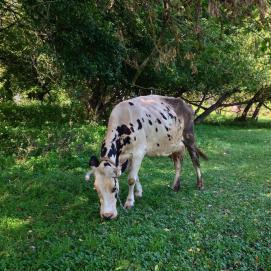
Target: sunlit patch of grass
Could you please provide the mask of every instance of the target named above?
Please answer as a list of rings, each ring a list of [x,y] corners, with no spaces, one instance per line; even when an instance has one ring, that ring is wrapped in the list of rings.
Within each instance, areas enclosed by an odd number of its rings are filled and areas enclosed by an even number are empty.
[[[24,226],[29,224],[30,223],[29,219],[24,220],[24,219],[13,218],[9,217],[1,217],[0,224],[0,231],[9,231],[16,230]]]

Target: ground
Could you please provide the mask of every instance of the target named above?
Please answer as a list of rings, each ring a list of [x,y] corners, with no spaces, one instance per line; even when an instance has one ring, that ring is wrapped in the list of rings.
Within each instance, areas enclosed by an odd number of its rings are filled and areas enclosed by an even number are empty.
[[[209,161],[201,163],[205,184],[205,191],[196,191],[196,178],[190,161],[186,155],[182,175],[181,191],[177,194],[169,188],[174,176],[173,163],[167,158],[146,158],[140,171],[140,176],[143,187],[143,198],[136,202],[134,209],[125,212],[119,207],[119,218],[115,221],[105,222],[100,219],[98,199],[91,183],[85,183],[84,178],[90,154],[98,153],[105,130],[105,126],[67,118],[68,110],[60,114],[58,110],[52,113],[42,108],[31,110],[7,109],[0,110],[0,170],[0,270],[271,270],[271,171],[270,167],[271,147],[271,123],[248,124],[250,125],[208,124],[196,126],[197,144],[209,155]],[[124,203],[127,193],[126,175],[121,180],[121,198]]]

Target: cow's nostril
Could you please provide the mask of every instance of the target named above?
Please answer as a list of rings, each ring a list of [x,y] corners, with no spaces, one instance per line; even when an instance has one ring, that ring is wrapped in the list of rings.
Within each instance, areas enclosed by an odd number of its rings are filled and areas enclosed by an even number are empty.
[[[107,220],[112,220],[110,219],[114,216],[113,215],[112,213],[105,213],[104,215],[103,213],[103,218]]]

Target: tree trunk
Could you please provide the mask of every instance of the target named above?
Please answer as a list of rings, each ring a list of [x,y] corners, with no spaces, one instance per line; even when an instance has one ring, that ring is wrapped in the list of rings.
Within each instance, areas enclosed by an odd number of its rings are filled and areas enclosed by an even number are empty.
[[[261,95],[262,91],[263,90],[259,90],[247,104],[243,111],[241,116],[235,119],[241,121],[246,121],[248,113],[252,106],[257,100],[260,95]]]
[[[246,121],[248,113],[252,106],[254,102],[254,101],[252,98],[247,104],[243,111],[241,116],[237,118],[236,119],[240,121]]]
[[[253,114],[252,117],[253,120],[257,120],[258,118],[259,113],[261,108],[263,104],[263,101],[260,101],[256,107],[256,109],[255,109]]]
[[[195,119],[195,123],[199,123],[203,122],[204,119],[208,116],[214,111],[221,106],[222,103],[236,91],[230,91],[232,92],[227,92],[222,95],[215,103],[208,108],[201,114]]]

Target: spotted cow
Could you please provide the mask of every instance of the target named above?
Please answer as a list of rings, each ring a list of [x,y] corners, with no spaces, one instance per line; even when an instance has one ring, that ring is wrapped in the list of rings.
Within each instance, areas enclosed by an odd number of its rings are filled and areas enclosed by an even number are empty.
[[[116,204],[119,191],[119,185],[118,178],[126,168],[128,171],[128,177],[129,191],[125,206],[127,208],[134,207],[135,197],[142,197],[142,187],[139,180],[138,173],[143,159],[145,155],[152,156],[168,156],[172,158],[175,168],[175,177],[172,187],[174,191],[180,190],[180,170],[185,148],[187,149],[193,163],[197,177],[197,188],[203,189],[203,181],[200,168],[199,155],[206,159],[208,158],[196,147],[194,133],[194,113],[191,107],[185,103],[182,99],[178,98],[151,95],[149,96],[142,96],[124,101],[115,106],[110,116],[106,135],[101,147],[101,157],[99,161],[94,155],[90,159],[89,164],[92,170],[85,175],[87,181],[93,173],[95,177],[94,187],[98,194],[100,201],[100,214],[102,218],[109,219],[117,218],[117,211]]]

